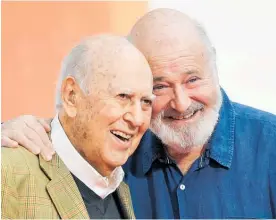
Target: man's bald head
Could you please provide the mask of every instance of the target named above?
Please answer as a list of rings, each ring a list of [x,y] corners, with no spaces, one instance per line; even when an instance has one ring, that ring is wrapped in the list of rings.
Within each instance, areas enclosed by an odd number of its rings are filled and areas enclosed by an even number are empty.
[[[129,35],[129,39],[148,59],[149,57],[162,55],[166,50],[165,54],[171,51],[169,50],[175,50],[175,48],[186,49],[186,48],[195,50],[199,47],[204,47],[207,53],[208,58],[215,59],[215,53],[210,41],[204,29],[201,25],[191,18],[183,13],[179,11],[171,9],[156,9],[146,14],[139,20],[136,23],[133,27]]]
[[[143,63],[147,63],[144,57],[139,50],[138,50],[124,38],[119,36],[104,34],[106,35],[97,35],[86,38],[77,45],[71,51],[63,61],[62,66],[59,82],[57,88],[57,92],[56,107],[59,108],[61,107],[61,96],[60,91],[62,82],[66,77],[71,76],[75,78],[81,88],[85,93],[89,93],[91,85],[91,77],[96,77],[100,76],[102,81],[106,76],[110,76],[112,70],[118,68],[128,61],[131,62],[139,60]]]

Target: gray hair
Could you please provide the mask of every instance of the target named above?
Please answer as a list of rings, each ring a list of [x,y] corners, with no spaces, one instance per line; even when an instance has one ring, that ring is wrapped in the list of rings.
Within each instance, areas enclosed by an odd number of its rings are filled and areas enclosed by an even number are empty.
[[[89,71],[91,71],[91,64],[92,66],[91,60],[93,59],[88,59],[89,56],[88,56],[90,49],[88,42],[90,41],[86,40],[85,40],[73,48],[69,54],[63,60],[60,74],[59,79],[57,84],[56,95],[56,100],[55,102],[56,110],[58,110],[62,107],[61,90],[61,86],[63,81],[66,77],[71,76],[76,80],[83,92],[88,93],[88,83],[87,85],[88,80],[87,79],[89,75]]]

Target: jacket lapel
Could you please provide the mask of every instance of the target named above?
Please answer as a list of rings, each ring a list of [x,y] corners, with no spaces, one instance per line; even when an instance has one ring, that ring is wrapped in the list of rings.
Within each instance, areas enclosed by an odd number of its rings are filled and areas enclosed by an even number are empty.
[[[123,217],[129,219],[135,219],[134,211],[133,209],[131,197],[128,185],[126,183],[122,182],[117,189],[116,192],[118,196],[120,203],[121,208],[123,213]]]
[[[46,187],[49,194],[59,214],[62,219],[89,219],[89,216],[82,198],[77,186],[71,174],[67,168],[58,156],[59,155],[55,154],[52,160],[48,162],[44,160],[41,156],[39,156],[40,164],[41,168],[50,180]]]

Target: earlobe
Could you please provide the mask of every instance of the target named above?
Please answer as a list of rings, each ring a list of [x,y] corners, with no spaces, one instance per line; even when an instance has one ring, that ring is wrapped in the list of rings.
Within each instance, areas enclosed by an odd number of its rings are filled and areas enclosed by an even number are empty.
[[[66,111],[68,116],[72,118],[76,117],[77,113],[77,109],[75,108],[68,108],[64,110]]]

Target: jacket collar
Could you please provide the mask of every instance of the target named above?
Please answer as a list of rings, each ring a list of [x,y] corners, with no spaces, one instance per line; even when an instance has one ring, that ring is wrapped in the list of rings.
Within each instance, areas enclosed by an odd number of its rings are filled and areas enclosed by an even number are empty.
[[[133,207],[130,193],[129,188],[127,184],[123,182],[121,182],[121,183],[115,192],[116,192],[120,202],[120,205],[124,218],[129,219],[135,219],[134,211]]]
[[[57,154],[55,154],[51,161],[45,161],[40,154],[39,159],[40,166],[42,170],[50,180],[46,187],[47,190],[59,214],[62,219],[68,219],[72,218],[77,219],[90,219],[82,197],[71,173]],[[120,205],[124,218],[131,219],[135,219],[130,192],[127,184],[122,181],[119,187],[115,191],[118,197]]]
[[[59,214],[62,219],[73,219],[71,218],[80,219],[89,219],[89,216],[82,198],[77,186],[71,174],[67,168],[57,155],[54,155],[52,160],[48,162],[44,160],[40,155],[39,157],[40,167],[50,180],[46,187],[46,191],[47,190]]]

